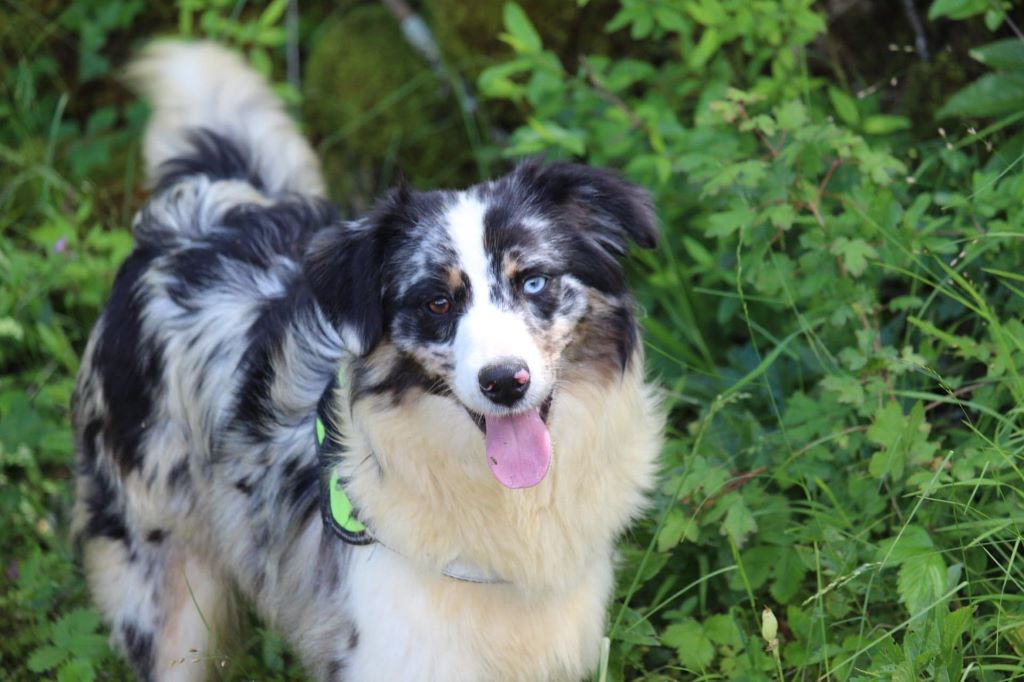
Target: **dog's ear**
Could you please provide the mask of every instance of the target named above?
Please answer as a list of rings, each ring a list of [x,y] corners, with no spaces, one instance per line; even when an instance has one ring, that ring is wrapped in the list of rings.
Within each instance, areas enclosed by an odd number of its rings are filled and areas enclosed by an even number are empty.
[[[627,181],[611,170],[570,163],[556,163],[547,167],[534,160],[521,165],[516,172],[543,200],[559,206],[574,208],[581,218],[579,229],[613,255],[620,257],[626,253],[628,239],[645,249],[656,248],[659,238],[657,220],[649,193],[641,187]]]
[[[642,248],[651,249],[657,246],[659,235],[656,217],[648,191],[623,179],[614,171],[569,163],[560,163],[544,166],[537,162],[527,162],[516,170],[517,179],[556,224],[558,229],[565,229],[571,242],[565,246],[571,250],[570,271],[587,285],[606,292],[620,292],[626,288],[621,261],[628,249],[628,242],[632,241]]]
[[[407,183],[402,182],[382,198],[366,216],[357,221],[322,228],[311,240],[305,254],[304,271],[316,300],[330,321],[340,332],[347,349],[354,354],[366,355],[379,343],[385,334],[384,279],[389,247],[393,239],[410,221],[409,212],[415,193]]]
[[[340,333],[347,349],[358,356],[367,353],[380,341],[383,334],[383,307],[379,236],[372,222],[362,221],[334,225],[323,228],[314,235],[307,248],[304,263],[305,276],[317,302],[329,320]]]

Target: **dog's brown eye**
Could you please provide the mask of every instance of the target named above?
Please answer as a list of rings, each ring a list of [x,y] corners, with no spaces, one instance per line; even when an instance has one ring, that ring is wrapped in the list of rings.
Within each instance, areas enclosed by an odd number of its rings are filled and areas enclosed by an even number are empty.
[[[439,296],[428,302],[427,306],[430,311],[435,314],[440,315],[446,314],[450,310],[451,302],[449,298],[443,296]]]

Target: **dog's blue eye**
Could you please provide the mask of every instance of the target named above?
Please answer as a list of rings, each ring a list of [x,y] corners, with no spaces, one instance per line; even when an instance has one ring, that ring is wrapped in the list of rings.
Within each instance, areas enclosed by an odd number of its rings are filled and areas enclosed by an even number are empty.
[[[542,276],[535,276],[527,279],[523,282],[522,288],[524,293],[528,295],[534,295],[540,293],[545,288],[549,278]]]

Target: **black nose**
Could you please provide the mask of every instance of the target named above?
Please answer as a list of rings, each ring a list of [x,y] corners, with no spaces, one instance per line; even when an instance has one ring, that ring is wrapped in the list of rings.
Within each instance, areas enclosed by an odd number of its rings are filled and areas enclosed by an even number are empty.
[[[523,397],[529,388],[530,376],[528,369],[522,361],[516,359],[497,363],[484,367],[479,373],[478,378],[481,390],[492,402],[509,407]]]

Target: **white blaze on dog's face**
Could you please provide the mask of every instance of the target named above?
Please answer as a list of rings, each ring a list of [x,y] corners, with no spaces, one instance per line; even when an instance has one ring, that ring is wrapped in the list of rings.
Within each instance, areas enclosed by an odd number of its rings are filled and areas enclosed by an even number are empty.
[[[531,163],[500,179],[459,192],[394,192],[361,222],[325,231],[313,241],[306,267],[316,298],[357,354],[351,375],[353,400],[389,392],[398,401],[422,390],[454,401],[485,431],[483,454],[496,479],[508,488],[530,487],[542,481],[551,459],[551,446],[545,422],[557,382],[569,380],[605,381],[627,369],[637,342],[632,300],[625,286],[621,263],[628,238],[647,248],[656,244],[656,224],[646,193],[607,171],[569,164],[542,167]]]
[[[540,257],[530,270],[521,249],[496,250],[494,240],[486,240],[488,203],[471,195],[461,195],[444,217],[450,241],[457,255],[456,266],[467,290],[464,307],[455,325],[455,336],[447,354],[451,389],[466,408],[484,416],[487,462],[498,481],[510,488],[529,487],[540,482],[550,466],[551,444],[541,411],[553,388],[554,366],[565,341],[558,332],[569,328],[586,308],[582,297],[572,297],[569,307],[559,307],[552,315],[542,305],[561,284],[557,264]],[[521,217],[519,231],[524,234],[543,232],[542,219]],[[440,306],[448,306],[448,294],[439,294],[439,300],[427,306],[432,313]],[[417,355],[415,343],[406,350]],[[495,229],[493,215],[490,228]]]
[[[532,275],[525,279],[516,272],[516,253],[489,252],[485,246],[485,219],[488,204],[470,195],[460,195],[458,202],[445,215],[449,237],[458,257],[458,265],[467,281],[470,294],[457,323],[451,356],[454,367],[452,387],[456,395],[468,408],[485,415],[518,412],[537,407],[550,391],[553,377],[548,365],[554,358],[544,356],[539,345],[546,334],[544,314],[535,309],[540,297],[548,294],[547,285],[558,286],[550,281],[558,275]],[[506,392],[495,388],[489,395],[482,388],[512,377]],[[493,369],[495,376],[492,381],[481,381],[481,374]],[[564,311],[562,316],[576,317],[580,306]],[[513,259],[508,270],[501,260]],[[530,282],[529,293],[525,284]]]

